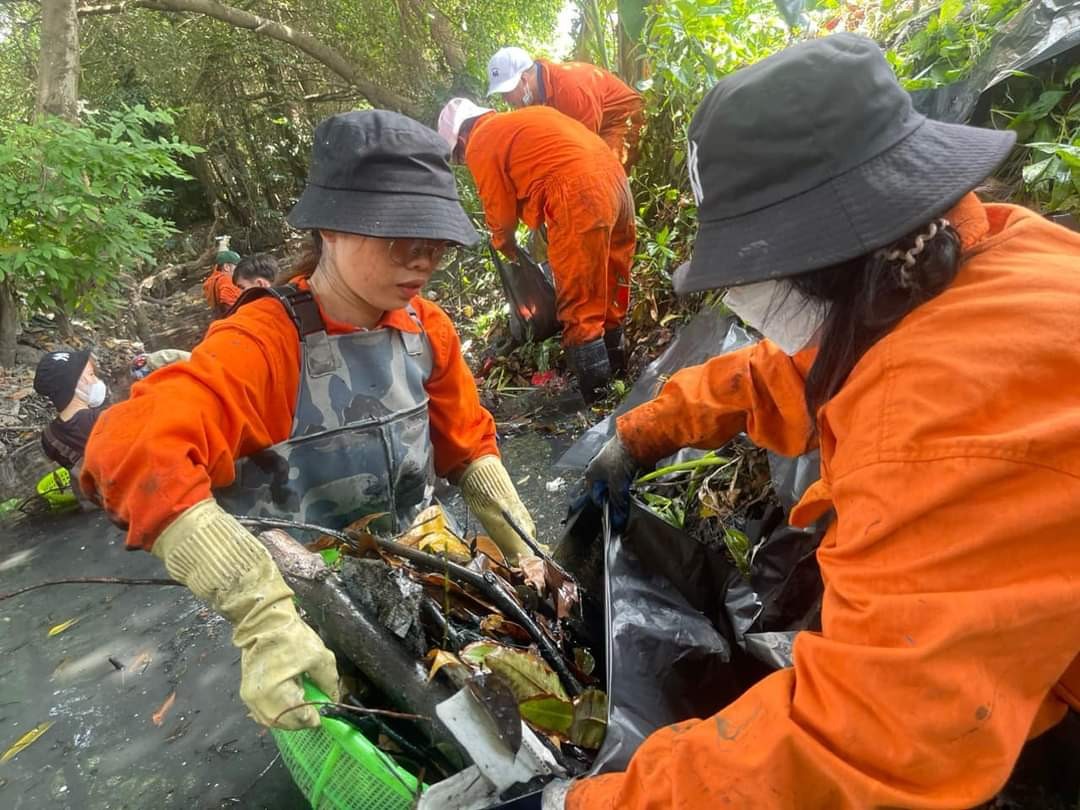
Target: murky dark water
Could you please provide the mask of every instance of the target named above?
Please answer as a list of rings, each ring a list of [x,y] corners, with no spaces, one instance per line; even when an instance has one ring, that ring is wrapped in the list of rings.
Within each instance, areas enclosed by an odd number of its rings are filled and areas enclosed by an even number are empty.
[[[299,808],[305,804],[279,760],[272,738],[248,717],[238,696],[239,655],[229,642],[229,626],[181,588],[86,585],[66,585],[36,591],[0,604],[0,752],[39,723],[54,722],[45,734],[22,753],[0,767],[0,806],[12,810],[59,808],[86,810],[165,808]],[[77,576],[164,577],[162,565],[149,554],[125,552],[121,532],[98,513],[20,523],[0,530],[0,593],[43,580]],[[575,481],[559,479],[549,468],[585,423],[567,407],[538,405],[552,419],[539,429],[522,427],[521,414],[509,408],[502,445],[507,466],[535,520],[541,540],[554,542]],[[62,633],[48,638],[49,628],[75,617],[80,621]],[[153,716],[174,692],[174,704],[157,726]],[[110,657],[125,668],[117,670]]]

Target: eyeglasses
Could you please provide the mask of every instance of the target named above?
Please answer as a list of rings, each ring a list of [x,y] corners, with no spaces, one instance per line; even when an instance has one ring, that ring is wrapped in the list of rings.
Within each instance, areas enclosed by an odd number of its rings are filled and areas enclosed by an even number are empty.
[[[419,238],[408,238],[404,239],[392,239],[388,244],[388,250],[391,260],[401,266],[407,266],[421,259],[428,259],[433,266],[439,266],[447,257],[448,252],[455,246],[452,242]]]

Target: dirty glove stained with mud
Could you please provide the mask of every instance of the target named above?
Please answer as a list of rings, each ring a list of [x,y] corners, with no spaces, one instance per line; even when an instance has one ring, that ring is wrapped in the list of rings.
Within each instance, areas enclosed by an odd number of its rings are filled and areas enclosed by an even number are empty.
[[[555,779],[547,784],[543,790],[541,797],[541,810],[565,810],[566,802],[566,797],[573,783],[569,780],[563,779]]]
[[[628,515],[630,486],[640,465],[623,443],[616,432],[590,462],[584,472],[590,496],[601,507],[606,496],[611,506],[612,523],[617,528],[624,526]]]
[[[532,554],[528,546],[502,516],[501,510],[505,509],[530,538],[535,538],[535,525],[527,509],[521,501],[503,464],[497,456],[489,455],[475,460],[465,469],[458,482],[464,499],[469,508],[475,513],[492,539],[498,546],[511,564],[515,564],[519,557]]]
[[[258,723],[289,729],[318,726],[320,721],[315,707],[308,706],[278,715],[305,700],[299,677],[306,672],[317,686],[334,701],[339,700],[338,679],[334,656],[323,644],[314,630],[301,620],[292,601],[293,594],[264,546],[211,498],[187,509],[158,537],[151,551],[164,562],[169,573],[231,622],[234,628],[233,643],[242,650],[240,696]]]

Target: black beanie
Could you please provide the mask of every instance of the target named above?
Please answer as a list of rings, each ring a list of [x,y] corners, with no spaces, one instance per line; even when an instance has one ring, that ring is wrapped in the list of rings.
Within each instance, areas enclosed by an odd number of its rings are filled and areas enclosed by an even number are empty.
[[[48,353],[39,362],[35,373],[34,388],[36,392],[50,399],[58,411],[63,410],[73,400],[80,376],[92,356],[90,351],[61,350]]]

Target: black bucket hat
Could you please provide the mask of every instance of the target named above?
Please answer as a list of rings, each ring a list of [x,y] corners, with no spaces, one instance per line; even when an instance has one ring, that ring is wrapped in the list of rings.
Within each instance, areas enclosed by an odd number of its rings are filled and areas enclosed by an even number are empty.
[[[323,229],[388,238],[423,238],[472,245],[480,238],[460,204],[446,143],[434,131],[403,115],[383,110],[347,112],[324,119],[316,128],[307,187],[286,219],[296,229]]]
[[[679,268],[673,280],[678,294],[739,285],[799,274],[861,256],[889,244],[946,211],[982,181],[1006,158],[1015,141],[1014,133],[936,122],[914,111],[909,95],[901,88],[878,46],[866,37],[844,33],[802,43],[722,79],[704,98],[690,125],[688,160],[698,210],[699,228],[690,263]]]

